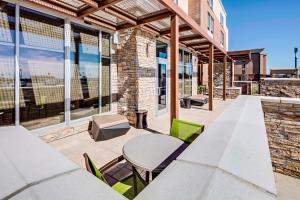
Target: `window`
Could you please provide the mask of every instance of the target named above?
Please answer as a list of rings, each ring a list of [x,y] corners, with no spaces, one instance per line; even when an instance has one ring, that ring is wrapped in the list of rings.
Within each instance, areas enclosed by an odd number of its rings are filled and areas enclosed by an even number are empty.
[[[64,85],[64,20],[56,17],[45,14],[29,9],[21,7],[20,12],[20,50],[20,120],[21,124],[28,129],[34,129],[56,124],[58,124],[64,121]]]
[[[179,73],[179,92],[181,97],[185,97],[193,95],[192,94],[192,54],[188,52],[181,50],[180,51]]]
[[[165,43],[158,41],[156,43],[156,57],[160,58],[167,59],[168,55],[167,53],[168,47],[169,46]]]
[[[14,70],[15,64],[14,65],[15,60],[14,58],[15,56],[15,9],[14,5],[4,2],[0,1],[1,5],[0,12],[0,126],[13,125],[15,121],[15,68]],[[20,101],[20,106],[24,106],[24,101]]]
[[[208,29],[212,34],[214,31],[214,20],[210,13],[208,13]]]
[[[221,34],[220,41],[221,45],[224,45],[225,36],[223,32],[221,30]]]
[[[99,113],[99,64],[100,60],[99,49],[99,32],[96,30],[86,28],[76,24],[72,24],[71,29],[72,29],[71,36],[71,103],[71,118],[72,120],[94,115]]]
[[[220,13],[220,23],[223,27],[224,25],[224,17],[222,13]]]
[[[213,0],[208,0],[208,3],[211,8],[213,8]]]

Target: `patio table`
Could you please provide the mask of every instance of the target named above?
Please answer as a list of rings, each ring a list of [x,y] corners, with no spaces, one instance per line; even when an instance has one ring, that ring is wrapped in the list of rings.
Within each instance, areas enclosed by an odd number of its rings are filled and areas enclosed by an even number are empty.
[[[170,162],[170,161],[175,160],[178,155],[186,148],[185,143],[178,139],[174,137],[168,135],[156,134],[152,134],[148,135],[144,135],[136,137],[128,141],[123,147],[123,155],[126,160],[132,165],[134,178],[134,190],[136,194],[136,179],[137,173],[136,168],[146,171],[146,183],[149,183],[149,176],[151,172],[151,177],[153,177],[153,173],[158,173],[162,171]]]

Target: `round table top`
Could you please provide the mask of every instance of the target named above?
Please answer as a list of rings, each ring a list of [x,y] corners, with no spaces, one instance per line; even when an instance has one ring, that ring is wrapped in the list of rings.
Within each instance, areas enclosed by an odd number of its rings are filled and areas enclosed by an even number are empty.
[[[123,155],[126,160],[134,166],[141,169],[151,172],[154,170],[166,159],[184,143],[180,140],[171,136],[159,134],[150,134],[146,135],[138,136],[128,141],[123,147]]]

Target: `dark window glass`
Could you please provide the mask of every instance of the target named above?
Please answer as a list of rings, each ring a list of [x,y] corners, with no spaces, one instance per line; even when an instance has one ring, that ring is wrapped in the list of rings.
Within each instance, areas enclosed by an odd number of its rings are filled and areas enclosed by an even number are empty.
[[[110,110],[110,106],[111,100],[110,102],[111,97],[110,90],[110,59],[106,58],[102,58],[102,72],[101,83],[102,88],[101,105],[101,111],[102,113],[109,112]]]
[[[1,1],[0,2],[0,62],[0,126],[9,125],[13,125],[15,121],[15,72],[14,68],[15,66],[14,62],[15,46],[15,7],[11,4]],[[20,106],[24,106],[24,100],[20,102]]]
[[[73,120],[97,114],[99,113],[99,63],[100,59],[99,48],[99,32],[95,30],[89,29],[78,25],[72,24],[71,29],[72,29],[71,36],[71,68],[72,66],[71,75],[71,119]]]
[[[44,14],[22,7],[20,10],[20,120],[22,125],[29,129],[33,129],[60,123],[64,121],[64,20],[59,18]]]
[[[167,59],[168,55],[167,50],[168,52],[168,45],[165,43],[158,41],[157,40],[156,47],[156,55],[157,57]]]

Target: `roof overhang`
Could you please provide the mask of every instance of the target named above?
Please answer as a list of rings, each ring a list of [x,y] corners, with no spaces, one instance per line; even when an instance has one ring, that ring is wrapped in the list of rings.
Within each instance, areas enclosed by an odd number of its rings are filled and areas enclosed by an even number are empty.
[[[208,62],[209,52],[208,52],[210,44],[214,46],[215,62],[223,62],[226,55],[229,61],[233,60],[228,56],[226,51],[218,42],[214,41],[212,37],[208,35],[207,30],[202,28],[176,4],[171,0],[103,0],[99,1],[93,0],[27,0],[27,1],[59,12],[73,17],[81,19],[88,23],[98,25],[114,31],[119,31],[137,27],[145,29],[159,37],[170,39],[171,26],[170,21],[171,16],[176,15],[180,18],[180,24],[179,29],[180,35],[179,40],[182,45],[187,47],[197,53],[201,62]]]

